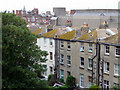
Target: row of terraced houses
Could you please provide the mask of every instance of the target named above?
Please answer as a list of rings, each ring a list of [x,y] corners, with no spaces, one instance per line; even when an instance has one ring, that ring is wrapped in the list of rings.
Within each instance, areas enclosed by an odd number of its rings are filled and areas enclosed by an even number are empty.
[[[63,28],[56,28],[50,31],[43,34],[42,31],[43,33],[42,29],[39,29],[32,33],[34,33],[40,35],[41,35],[41,37],[37,39],[37,45],[43,50],[47,51],[49,54],[47,58],[48,58],[48,62],[44,63],[41,64],[46,65],[47,69],[47,70],[44,74],[45,77],[48,77],[49,74],[56,74],[57,79],[63,79],[64,81],[65,82],[68,75],[71,75],[75,77],[76,79],[76,85],[80,87],[81,88],[86,88],[91,86],[93,82],[94,83],[96,84],[98,83],[101,87],[106,88],[113,88],[114,85],[119,85],[119,79],[118,81],[119,76],[120,64],[119,65],[120,53],[120,46],[119,37],[120,35],[117,28],[112,28],[100,29],[90,30],[88,26],[83,25],[83,27],[79,28],[67,28],[69,27]]]

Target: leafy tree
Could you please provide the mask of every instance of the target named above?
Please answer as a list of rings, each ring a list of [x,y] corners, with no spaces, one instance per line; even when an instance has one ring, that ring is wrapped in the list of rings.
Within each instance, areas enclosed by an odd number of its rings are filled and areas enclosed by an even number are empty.
[[[42,74],[45,70],[45,68],[39,63],[47,61],[46,60],[47,52],[43,51],[41,51],[39,47],[36,44],[36,39],[37,39],[36,35],[32,34],[28,28],[26,27],[27,25],[27,23],[22,19],[13,14],[9,13],[2,13],[2,79],[3,83],[2,83],[3,88],[43,88],[47,86],[45,81],[40,80],[40,78]]]

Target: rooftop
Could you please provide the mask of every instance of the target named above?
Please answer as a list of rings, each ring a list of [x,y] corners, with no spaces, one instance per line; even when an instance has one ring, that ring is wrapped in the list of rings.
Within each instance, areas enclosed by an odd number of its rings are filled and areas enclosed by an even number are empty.
[[[104,43],[116,44],[120,44],[120,33],[118,33],[114,35],[103,40],[100,41]]]
[[[58,29],[53,29],[55,30],[52,30],[42,35],[44,37],[54,38],[56,35],[58,31]]]
[[[74,30],[71,31],[66,33],[59,36],[58,38],[60,39],[73,40],[76,35],[76,31]]]

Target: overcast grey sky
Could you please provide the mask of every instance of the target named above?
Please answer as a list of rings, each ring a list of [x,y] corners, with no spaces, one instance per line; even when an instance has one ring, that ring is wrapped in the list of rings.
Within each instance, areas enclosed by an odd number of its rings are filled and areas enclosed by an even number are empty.
[[[0,9],[1,11],[6,10],[12,11],[13,10],[19,10],[23,9],[24,5],[27,11],[28,10],[32,10],[34,8],[38,8],[40,12],[45,11],[53,11],[53,7],[66,7],[66,10],[75,9],[89,9],[87,8],[92,9],[118,9],[118,4],[119,0],[1,0],[0,5]]]

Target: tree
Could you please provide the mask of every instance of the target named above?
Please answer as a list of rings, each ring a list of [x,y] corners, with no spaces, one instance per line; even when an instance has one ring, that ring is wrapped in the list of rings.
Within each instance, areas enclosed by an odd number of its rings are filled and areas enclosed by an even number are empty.
[[[46,87],[46,82],[41,80],[40,79],[41,74],[42,76],[42,72],[44,72],[46,68],[42,67],[44,66],[39,63],[44,62],[46,61],[47,52],[43,51],[41,51],[39,47],[36,44],[36,42],[37,36],[31,33],[29,29],[25,26],[27,26],[27,24],[24,20],[19,17],[18,18],[15,14],[7,13],[2,13],[2,79],[3,83],[2,87],[5,88],[41,88]]]

